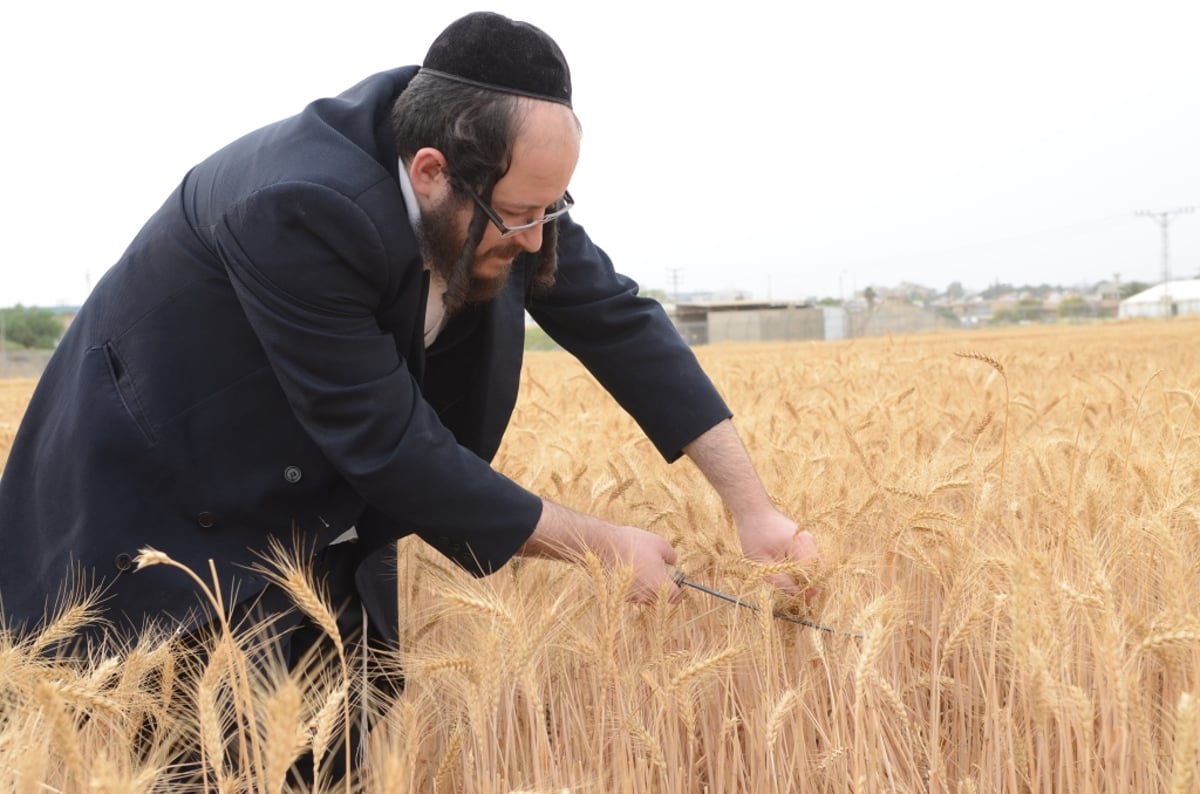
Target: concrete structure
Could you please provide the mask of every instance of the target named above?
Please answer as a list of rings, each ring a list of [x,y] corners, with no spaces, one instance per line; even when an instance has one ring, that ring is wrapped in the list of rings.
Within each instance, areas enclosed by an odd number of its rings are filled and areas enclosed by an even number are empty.
[[[796,340],[831,340],[896,333],[909,333],[945,327],[960,327],[961,323],[952,316],[948,317],[906,301],[880,301],[869,307],[864,302],[860,308],[760,301],[690,301],[675,304],[667,310],[686,341],[692,345],[726,342],[744,342]]]
[[[750,341],[826,339],[826,317],[821,308],[808,305],[765,301],[693,301],[677,303],[671,313],[673,320],[688,343],[693,345],[737,341]]]

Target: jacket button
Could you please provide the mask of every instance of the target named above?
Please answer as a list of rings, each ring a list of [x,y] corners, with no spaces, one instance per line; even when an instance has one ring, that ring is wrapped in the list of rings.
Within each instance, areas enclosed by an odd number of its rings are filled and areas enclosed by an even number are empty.
[[[214,526],[216,522],[216,516],[212,512],[205,511],[198,514],[197,519],[199,525],[203,528],[210,528]]]
[[[284,471],[284,479],[289,483],[296,484],[302,479],[302,472],[300,468],[295,466],[287,466]]]
[[[114,559],[114,564],[118,571],[124,572],[133,569],[133,558],[128,553],[118,553]]]

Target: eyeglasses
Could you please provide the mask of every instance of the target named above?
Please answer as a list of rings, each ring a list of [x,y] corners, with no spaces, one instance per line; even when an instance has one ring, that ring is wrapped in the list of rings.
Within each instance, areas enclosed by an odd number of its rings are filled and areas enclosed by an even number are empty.
[[[493,208],[488,204],[469,186],[465,186],[469,194],[477,205],[500,232],[500,239],[508,238],[557,219],[569,211],[574,205],[573,199],[568,191],[564,193],[562,198],[554,204],[546,208],[545,214],[540,218],[531,222],[515,226],[507,226]]]

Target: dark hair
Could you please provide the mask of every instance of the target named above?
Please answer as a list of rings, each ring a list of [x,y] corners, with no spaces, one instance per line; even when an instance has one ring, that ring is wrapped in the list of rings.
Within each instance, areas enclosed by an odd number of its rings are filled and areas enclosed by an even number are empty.
[[[470,198],[466,191],[474,189],[484,201],[490,203],[494,187],[507,173],[511,165],[514,142],[521,128],[530,99],[445,79],[426,73],[418,73],[394,102],[391,114],[393,136],[401,159],[407,163],[423,147],[433,147],[445,156],[452,176],[450,183],[453,192],[465,200]],[[557,267],[556,249],[557,245],[556,222],[546,227],[534,286],[545,289],[553,284]],[[468,232],[464,257],[467,263],[489,224],[486,216],[477,206]]]
[[[418,73],[393,103],[391,119],[393,132],[399,154],[407,163],[419,148],[431,147],[440,151],[446,158],[454,180],[453,187],[464,199],[467,186],[478,189],[486,200],[496,184],[507,172],[511,164],[513,145],[522,120],[520,104],[516,96],[447,80],[425,73]]]

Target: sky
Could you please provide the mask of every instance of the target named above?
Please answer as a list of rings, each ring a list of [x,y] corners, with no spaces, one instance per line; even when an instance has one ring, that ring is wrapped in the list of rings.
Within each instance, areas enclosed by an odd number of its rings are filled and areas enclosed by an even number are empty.
[[[862,289],[911,282],[942,290],[954,280],[974,290],[996,283],[1076,285],[1108,280],[1160,282],[1163,275],[1161,227],[1138,213],[1197,207],[1169,223],[1170,277],[1200,277],[1200,4],[1194,0],[950,2],[863,0],[859,2],[559,2],[494,2],[487,8],[539,25],[558,41],[571,64],[576,111],[584,128],[582,156],[571,185],[577,219],[620,269],[647,288],[728,293],[771,299],[845,298]],[[420,61],[436,34],[478,3],[275,0],[46,2],[6,9],[0,34],[0,79],[4,112],[0,166],[0,226],[5,244],[0,272],[0,305],[78,305],[191,166],[244,132],[298,112],[312,99],[336,94],[373,72]]]

